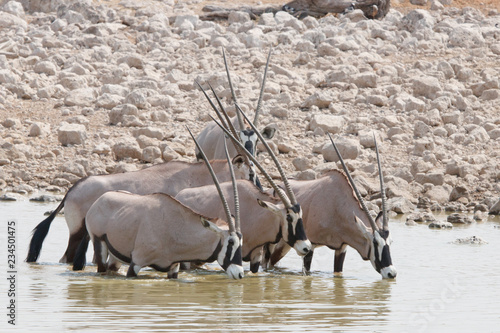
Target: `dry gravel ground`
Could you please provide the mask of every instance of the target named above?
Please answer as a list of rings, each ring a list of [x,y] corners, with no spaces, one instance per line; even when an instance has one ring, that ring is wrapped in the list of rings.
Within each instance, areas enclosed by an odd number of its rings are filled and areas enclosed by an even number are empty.
[[[280,158],[289,174],[304,179],[319,176],[323,170],[338,167],[333,163],[325,164],[325,130],[311,128],[314,115],[340,116],[345,122],[341,130],[331,130],[339,140],[345,138],[356,140],[357,157],[348,161],[366,191],[378,203],[373,150],[369,144],[359,145],[362,137],[374,130],[381,140],[381,151],[391,196],[396,199],[401,197],[414,204],[426,202],[436,208],[487,210],[497,201],[500,193],[498,164],[500,160],[499,137],[490,133],[500,130],[500,98],[485,99],[481,94],[472,97],[471,91],[477,83],[492,84],[491,90],[498,90],[500,56],[493,44],[500,43],[500,34],[490,29],[481,46],[447,47],[445,42],[433,43],[451,31],[434,27],[429,32],[407,31],[401,36],[413,42],[388,42],[386,36],[399,34],[403,28],[396,21],[416,9],[423,9],[442,20],[445,16],[461,24],[489,24],[500,21],[500,5],[496,0],[475,1],[456,0],[440,12],[430,11],[430,5],[414,6],[405,1],[393,1],[392,21],[377,27],[356,22],[360,17],[348,18],[332,15],[331,25],[351,30],[346,36],[377,28],[382,37],[369,41],[381,47],[367,47],[368,56],[377,56],[381,59],[373,62],[365,55],[346,46],[340,52],[327,50],[325,55],[318,55],[318,42],[313,49],[300,50],[310,44],[295,44],[293,40],[264,39],[260,47],[249,45],[242,51],[229,49],[230,64],[244,109],[252,110],[256,103],[263,65],[269,45],[274,47],[271,69],[265,96],[262,123],[276,125],[279,130],[274,142],[280,152]],[[45,48],[47,55],[41,56],[36,28],[41,39],[58,14],[54,12],[33,14],[26,11],[27,33],[1,28],[5,37],[0,40],[0,45],[17,34],[22,36],[30,54],[5,58],[9,64],[0,68],[13,68],[23,84],[23,93],[4,84],[0,88],[0,183],[3,193],[33,196],[46,191],[63,194],[71,185],[83,176],[132,170],[173,158],[194,160],[194,146],[183,129],[186,124],[197,134],[207,123],[208,104],[194,85],[194,80],[217,80],[224,76],[219,44],[209,40],[198,48],[200,41],[191,35],[180,33],[174,23],[174,16],[200,14],[204,4],[230,5],[229,1],[152,2],[171,19],[167,37],[183,46],[172,51],[162,44],[162,54],[153,59],[147,56],[153,52],[147,43],[155,41],[154,32],[145,38],[148,28],[140,24],[153,16],[152,9],[131,5],[132,1],[93,1],[94,6],[100,5],[116,10],[117,21],[127,22],[116,38],[125,39],[134,47],[140,47],[142,68],[132,66],[118,85],[129,86],[133,79],[156,81],[157,91],[169,98],[138,108],[138,117],[110,126],[110,107],[98,107],[95,100],[89,104],[72,106],[63,95],[40,99],[39,89],[56,84],[63,71],[83,59],[98,71],[117,59],[101,59],[94,64],[86,56],[77,56],[91,48],[79,39],[72,47],[55,45]],[[443,61],[453,65],[465,77],[441,78],[440,85],[455,102],[440,106],[429,89],[418,96],[417,111],[398,103],[398,96],[408,105],[407,96],[414,95],[414,79],[422,75],[431,76],[436,73],[436,66]],[[161,156],[149,162],[143,156],[118,159],[112,145],[141,128],[162,128],[163,138],[141,138],[141,145],[161,148]],[[373,86],[364,82],[336,81],[323,76],[333,70],[333,65],[349,65],[348,60],[360,73],[376,72],[377,84]],[[57,135],[62,122],[84,124],[87,138],[84,144],[62,145]],[[71,37],[92,25],[79,23],[70,25],[51,37],[72,44]],[[34,73],[35,63],[45,57],[59,62],[55,76]],[[450,120],[430,125],[429,119],[437,107],[439,116],[453,116],[454,111],[461,121]],[[29,136],[33,123],[47,124],[50,128],[45,135]],[[470,140],[468,135],[479,126],[490,136]],[[328,94],[326,106],[319,99],[306,101],[319,92]],[[99,89],[106,83],[99,78],[87,83],[88,87]],[[250,5],[283,4],[277,1],[245,1]],[[217,22],[213,32],[228,29],[228,22]],[[458,108],[455,93],[466,97],[465,106]],[[392,82],[385,81],[391,74],[381,74],[385,69],[397,71]],[[222,84],[215,89],[227,98],[227,91]],[[396,45],[395,49],[384,53],[381,49],[390,44]],[[416,127],[418,122],[427,126],[422,132]],[[461,9],[470,5],[481,12]],[[20,120],[13,127],[5,120]],[[453,191],[463,193],[449,200]],[[308,33],[299,29],[298,38]],[[265,153],[258,157],[268,163]],[[416,207],[409,205],[405,212],[411,211]],[[64,60],[55,56],[59,51]],[[276,32],[270,28],[264,34]],[[192,43],[182,44],[188,38]]]

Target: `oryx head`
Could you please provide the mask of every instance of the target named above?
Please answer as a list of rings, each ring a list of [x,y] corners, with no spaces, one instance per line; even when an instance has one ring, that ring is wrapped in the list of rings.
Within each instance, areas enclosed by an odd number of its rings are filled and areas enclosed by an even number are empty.
[[[209,170],[222,202],[227,218],[228,230],[224,230],[220,228],[214,223],[202,217],[201,221],[203,226],[217,233],[221,237],[220,250],[217,256],[217,261],[226,272],[230,278],[237,279],[243,278],[244,272],[242,265],[242,237],[240,224],[239,203],[239,199],[233,167],[227,150],[227,146],[224,140],[224,146],[233,186],[235,213],[235,217],[233,221],[227,201],[223,194],[218,180],[205,154],[188,127],[188,130]]]
[[[212,107],[215,111],[224,127],[230,130],[234,137],[239,138],[241,144],[241,147],[234,145],[239,154],[243,155],[241,149],[245,149],[247,151],[253,156],[255,156],[256,148],[259,137],[263,137],[269,140],[274,136],[276,129],[272,126],[267,126],[260,132],[261,136],[258,134],[256,127],[252,127],[249,123],[243,120],[241,115],[240,110],[234,90],[224,49],[222,49],[223,57],[229,85],[231,92],[232,98],[236,108],[236,113],[238,121],[239,130],[235,129],[223,105],[209,82],[208,84],[217,101],[218,104],[224,115],[223,116],[198,82],[196,82],[199,87],[203,92]],[[268,68],[271,55],[271,49],[268,55],[263,77],[260,93],[255,112],[253,124],[257,125],[258,121]],[[245,178],[253,182],[256,186],[262,190],[262,187],[258,178],[255,172],[255,168],[251,162],[249,162],[250,168],[249,178]]]
[[[214,223],[203,217],[202,216],[201,221],[204,227],[217,233],[221,239],[217,256],[217,261],[226,272],[229,277],[235,279],[241,279],[244,275],[242,264],[242,234],[239,232],[229,230],[225,230],[219,227]]]
[[[388,227],[388,222],[386,204],[385,190],[377,142],[374,135],[374,139],[379,173],[379,179],[381,187],[382,207],[381,211],[375,221],[369,212],[362,197],[353,180],[345,164],[341,155],[330,134],[328,134],[329,137],[352,187],[362,208],[365,213],[371,227],[369,229],[358,216],[354,216],[354,220],[359,230],[367,241],[369,258],[374,268],[381,274],[383,278],[396,278],[397,272],[392,263],[390,252],[390,245],[392,242]],[[382,227],[380,227],[380,220],[382,220]]]
[[[270,210],[274,213],[281,216],[281,230],[282,236],[286,242],[296,250],[298,254],[302,256],[308,253],[311,249],[311,244],[306,236],[302,218],[302,210],[296,199],[280,163],[271,149],[260,133],[256,130],[255,126],[247,117],[240,109],[240,111],[250,125],[261,141],[273,160],[280,174],[285,186],[285,191],[278,187],[271,177],[257,160],[250,153],[243,149],[244,152],[248,157],[259,169],[276,192],[281,200],[282,204],[284,208],[279,207],[282,205],[275,205],[269,202],[259,201],[261,206]],[[213,119],[223,130],[226,134],[232,140],[234,145],[242,147],[242,143],[237,140],[226,128],[214,119]]]

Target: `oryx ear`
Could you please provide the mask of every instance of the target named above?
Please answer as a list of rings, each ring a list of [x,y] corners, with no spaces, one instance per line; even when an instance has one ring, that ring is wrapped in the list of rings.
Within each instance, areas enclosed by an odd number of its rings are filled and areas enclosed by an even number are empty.
[[[275,134],[276,130],[276,129],[274,126],[268,125],[261,131],[262,136],[267,140],[269,140],[273,138]]]
[[[238,167],[236,168],[240,168],[244,163],[244,159],[242,155],[239,154],[232,159],[232,164],[236,166]]]
[[[210,221],[203,217],[201,217],[201,222],[204,227],[214,232],[219,233],[223,232],[223,230],[219,228],[216,224]]]
[[[355,217],[355,222],[358,228],[361,232],[365,238],[371,242],[373,238],[373,233],[371,229],[367,228],[365,224],[356,216]]]
[[[272,203],[267,201],[263,201],[259,199],[257,199],[258,203],[261,207],[265,208],[277,215],[281,215],[281,211],[278,206]]]

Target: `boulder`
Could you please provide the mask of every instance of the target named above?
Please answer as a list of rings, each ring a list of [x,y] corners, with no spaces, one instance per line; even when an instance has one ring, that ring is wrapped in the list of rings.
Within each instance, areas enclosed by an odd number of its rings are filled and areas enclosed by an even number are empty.
[[[473,220],[466,215],[465,214],[457,213],[452,213],[447,217],[447,221],[451,223],[464,224],[469,224],[473,222]]]
[[[428,76],[422,76],[420,77],[414,78],[413,83],[413,91],[415,95],[419,96],[423,96],[430,99],[435,99],[436,93],[441,91],[442,89],[441,85],[438,79],[434,77]]]
[[[314,131],[316,128],[320,128],[324,131],[334,134],[341,132],[345,124],[344,117],[340,116],[320,114],[315,114],[312,118],[309,125],[309,128]]]
[[[87,137],[86,129],[84,125],[63,123],[58,130],[58,140],[63,146],[84,144]]]
[[[138,116],[139,114],[138,108],[134,105],[130,104],[122,104],[124,105],[119,105],[113,108],[109,113],[109,121],[111,125],[115,125],[123,122],[126,116]]]
[[[65,105],[70,106],[79,106],[81,107],[92,106],[95,101],[97,97],[97,91],[93,88],[81,88],[75,89],[70,91],[64,100]]]
[[[393,197],[395,198],[390,198],[387,202],[387,206],[389,210],[396,212],[398,214],[406,214],[411,212],[415,209],[415,205],[410,202],[407,198],[401,197]]]
[[[453,227],[452,223],[445,221],[434,221],[429,224],[429,228],[436,229],[449,229],[453,228]]]
[[[31,125],[29,132],[29,136],[32,137],[44,137],[50,133],[50,125],[45,123],[37,122],[36,122]]]
[[[344,139],[335,140],[335,143],[341,155],[344,160],[349,159],[356,159],[361,152],[361,148],[357,140],[351,139],[346,139],[342,138]],[[339,161],[338,156],[331,142],[327,142],[322,148],[321,153],[326,162],[335,162]]]
[[[127,158],[142,159],[142,151],[136,139],[129,137],[123,137],[116,142],[112,147],[112,151],[114,154],[117,160]]]
[[[500,215],[500,200],[498,200],[489,210],[489,214],[492,215]]]

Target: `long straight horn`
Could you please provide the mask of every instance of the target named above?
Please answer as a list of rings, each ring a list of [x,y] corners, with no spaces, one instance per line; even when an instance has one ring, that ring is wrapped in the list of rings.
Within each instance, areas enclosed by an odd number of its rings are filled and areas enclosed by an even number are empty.
[[[244,147],[239,140],[238,140],[225,128],[217,121],[212,117],[210,116],[213,120],[224,132],[233,142],[233,144],[238,145],[242,148],[247,157],[257,166],[262,173],[266,179],[277,193],[283,203],[287,208],[291,208],[290,199],[283,193],[282,189],[277,186],[270,176],[254,156],[251,155]]]
[[[240,214],[239,197],[237,185],[233,168],[230,156],[229,155],[227,147],[226,139],[225,137],[224,144],[224,148],[229,167],[233,188],[234,200],[234,208],[235,224],[235,228],[237,232],[241,232]]]
[[[275,164],[281,176],[283,182],[285,186],[286,193],[290,199],[292,205],[296,205],[297,201],[286,176],[279,161],[269,146],[266,141],[256,127],[248,118],[242,110],[240,110],[241,113],[257,135],[269,153]]]
[[[206,92],[200,84],[196,81],[195,81],[198,86],[205,96],[216,113],[221,122],[225,128],[231,129],[231,130],[236,137],[238,137],[236,131],[232,125],[231,121],[228,118],[227,113],[223,107],[222,104],[218,98],[210,84],[209,85],[217,100],[224,114],[224,118],[221,113],[217,108]],[[244,163],[250,166],[250,164],[243,151],[237,146],[235,146],[235,147],[238,152],[244,159]]]
[[[228,128],[234,136],[238,137],[238,134],[231,121],[222,103],[211,85],[207,82],[212,92],[215,97],[223,116],[224,116],[226,123],[222,125],[227,125],[226,128]],[[221,117],[221,113],[218,111],[216,111],[219,118]]]
[[[378,229],[374,220],[369,212],[363,199],[352,178],[337,147],[332,138],[329,132],[328,135],[333,146],[337,154],[348,179],[361,205],[363,210],[366,214],[368,217],[371,226],[374,232]]]
[[[381,189],[382,207],[383,226],[383,230],[388,230],[388,222],[386,206],[386,196],[384,183],[379,154],[378,145],[374,133],[373,136],[375,144],[375,148],[379,173],[379,177]]]
[[[227,222],[229,227],[229,231],[231,232],[235,232],[236,231],[235,226],[232,220],[231,215],[227,201],[223,194],[222,190],[221,190],[219,182],[216,175],[200,145],[199,144],[188,127],[186,125],[186,127],[188,131],[195,143],[202,156],[203,160],[204,160],[211,175],[220,197],[227,217]]]
[[[221,122],[227,129],[228,127],[227,123],[226,125],[226,120],[224,119],[215,105],[206,92],[200,84],[199,82],[195,81],[195,82],[203,93],[210,104],[215,111]]]
[[[256,127],[258,124],[258,118],[260,111],[262,99],[266,81],[268,68],[272,51],[272,47],[269,51],[265,68],[264,72],[263,81],[262,81],[260,93],[255,113],[253,122]]]
[[[237,101],[234,89],[233,88],[233,87],[229,70],[227,63],[227,61],[224,48],[222,48],[223,57],[229,85],[232,96],[233,101],[236,106],[238,104]],[[244,129],[244,124],[240,114],[239,115],[238,110],[236,110],[236,113],[239,125],[240,125],[240,129]]]

